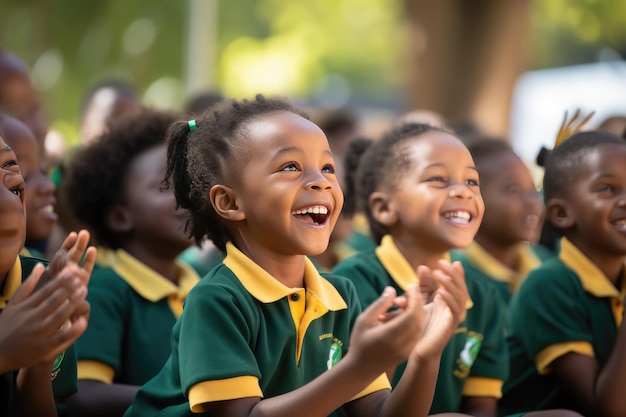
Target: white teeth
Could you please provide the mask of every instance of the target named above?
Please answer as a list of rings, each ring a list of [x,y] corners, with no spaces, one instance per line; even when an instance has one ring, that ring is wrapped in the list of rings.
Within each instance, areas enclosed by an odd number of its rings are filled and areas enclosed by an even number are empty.
[[[297,210],[291,213],[294,214],[298,215],[307,214],[326,214],[328,213],[328,209],[326,207],[322,206],[313,206]]]
[[[443,214],[443,217],[450,220],[454,223],[463,224],[468,224],[471,218],[471,214],[465,211],[455,211],[453,212],[447,212]]]
[[[53,206],[49,204],[41,208],[41,211],[48,213],[52,213],[54,212],[54,208]]]
[[[626,231],[626,219],[622,219],[618,220],[611,223],[620,231]]]

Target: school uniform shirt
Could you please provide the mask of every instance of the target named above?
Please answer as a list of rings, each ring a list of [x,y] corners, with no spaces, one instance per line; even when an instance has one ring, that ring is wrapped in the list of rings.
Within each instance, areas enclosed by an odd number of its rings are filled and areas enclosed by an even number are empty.
[[[494,285],[500,293],[504,301],[508,304],[512,296],[517,290],[522,282],[531,270],[541,265],[542,260],[530,244],[526,243],[519,244],[517,249],[519,262],[519,266],[518,270],[513,270],[509,268],[488,252],[477,242],[473,242],[468,248],[462,251],[454,251],[452,258],[458,260],[462,263],[466,277],[470,276],[489,285]]]
[[[58,356],[53,365],[51,372],[51,379],[54,397],[59,400],[77,392],[76,355],[73,345]],[[33,258],[20,255],[17,257],[14,265],[9,272],[3,288],[0,293],[0,312],[4,309],[15,293],[21,284],[30,274],[37,263],[42,263],[46,265],[47,261],[37,258]],[[18,370],[0,374],[0,415],[8,415],[8,411],[15,387]]]
[[[321,276],[310,261],[306,260],[304,279],[305,288],[287,288],[232,245],[228,243],[226,257],[222,264],[211,270],[190,292],[182,315],[173,328],[172,337],[172,354],[159,374],[140,389],[125,416],[163,415],[168,416],[190,416],[205,410],[204,405],[210,402],[250,397],[268,398],[290,392],[306,384],[336,364],[349,350],[349,336],[354,323],[361,311],[354,287],[347,279],[330,275]],[[355,398],[390,387],[388,380],[383,373]]]
[[[458,412],[463,396],[483,396],[500,398],[502,385],[508,374],[508,361],[505,334],[506,317],[504,303],[494,288],[472,279],[465,279],[470,297],[466,319],[459,326],[443,352],[432,406],[430,413]],[[355,285],[363,308],[378,298],[386,286],[392,285],[399,294],[405,292],[411,283],[419,284],[419,279],[415,271],[398,249],[391,236],[385,235],[377,249],[362,252],[342,262],[333,269],[333,273],[350,278]],[[406,362],[397,368],[391,385],[396,386],[406,366]]]
[[[511,332],[508,340],[511,364],[511,376],[505,385],[500,407],[502,413],[572,407],[572,402],[559,385],[551,370],[551,362],[567,353],[572,352],[596,358],[601,369],[607,361],[614,344],[624,309],[623,302],[626,291],[626,276],[622,278],[621,289],[617,289],[598,267],[567,239],[560,240],[560,252],[558,256],[545,262],[529,274],[510,304]]]
[[[182,263],[177,264],[178,270],[178,286],[168,280],[123,250],[118,250],[115,254],[115,265],[94,270],[89,284],[87,299],[91,306],[89,325],[85,332],[76,343],[78,358],[78,379],[97,380],[106,383],[121,383],[133,385],[141,385],[157,374],[169,356],[170,350],[169,342],[171,329],[182,310],[183,303],[188,292],[200,279],[193,269]]]

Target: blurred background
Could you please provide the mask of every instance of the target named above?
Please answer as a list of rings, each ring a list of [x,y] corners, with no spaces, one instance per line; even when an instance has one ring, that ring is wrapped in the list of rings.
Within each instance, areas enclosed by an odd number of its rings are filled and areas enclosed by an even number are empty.
[[[590,125],[614,114],[626,115],[626,2],[622,0],[552,0],[548,1],[448,0],[333,0],[300,1],[284,0],[180,0],[140,1],[0,0],[0,45],[16,54],[30,67],[47,116],[52,123],[51,133],[71,145],[76,143],[80,102],[88,87],[104,79],[120,79],[136,85],[145,103],[160,107],[182,108],[185,102],[200,92],[216,91],[228,97],[250,97],[257,93],[287,95],[304,104],[334,109],[349,108],[365,122],[372,123],[417,108],[438,111],[449,120],[472,123],[491,134],[507,137],[525,160],[532,160],[542,144],[550,145],[566,110],[596,111]]]

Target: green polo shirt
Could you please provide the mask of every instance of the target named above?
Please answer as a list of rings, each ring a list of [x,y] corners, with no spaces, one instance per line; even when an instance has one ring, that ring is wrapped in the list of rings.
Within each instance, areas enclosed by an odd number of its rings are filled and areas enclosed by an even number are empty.
[[[172,354],[159,374],[142,387],[125,416],[169,415],[174,416],[190,416],[204,410],[203,405],[210,402],[249,397],[272,397],[292,391],[308,383],[334,365],[349,349],[350,330],[361,310],[354,288],[348,280],[330,275],[322,277],[307,258],[304,280],[305,288],[287,288],[229,243],[227,247],[227,255],[223,263],[210,271],[190,292],[182,315],[173,328],[172,337]],[[386,376],[382,375],[358,396],[390,387]]]
[[[133,385],[141,385],[158,373],[170,354],[170,335],[171,329],[182,310],[182,304],[189,290],[198,282],[199,278],[193,269],[182,262],[178,264],[178,286],[171,282],[123,250],[118,250],[111,259],[115,260],[113,265],[95,270],[90,280],[87,299],[91,305],[91,313],[88,328],[76,343],[78,358],[78,378],[96,380],[108,383],[121,383]]]
[[[52,388],[55,398],[60,399],[69,396],[77,391],[76,358],[76,354],[73,345],[55,359],[51,373]],[[23,281],[27,279],[30,274],[37,263],[42,263],[47,266],[47,261],[42,259],[29,257],[20,255],[16,258],[16,262],[9,272],[3,288],[0,294],[0,311],[3,310],[7,303],[13,296]],[[8,415],[9,406],[15,387],[18,370],[0,375],[0,415]]]
[[[622,277],[622,289],[617,289],[601,271],[577,248],[564,237],[559,244],[561,248],[558,258],[550,259],[529,274],[510,304],[511,332],[508,342],[511,358],[511,375],[505,386],[500,409],[504,413],[571,407],[572,403],[551,372],[550,366],[553,361],[566,353],[574,352],[596,358],[600,367],[604,366],[613,347],[624,309],[623,302],[626,292],[626,277]]]
[[[459,326],[443,352],[431,413],[458,412],[463,396],[485,396],[497,398],[501,397],[501,387],[508,373],[508,365],[505,332],[506,317],[504,303],[494,288],[472,279],[465,279],[471,300],[468,304],[467,317]],[[390,235],[382,237],[381,245],[374,250],[365,251],[347,259],[334,268],[333,273],[350,278],[355,285],[363,308],[372,303],[382,292],[385,287],[391,285],[400,293],[404,293],[410,283],[419,283],[419,279],[415,271],[397,248]],[[407,363],[398,367],[392,385],[397,385]]]
[[[454,251],[452,258],[458,260],[462,263],[466,277],[470,277],[496,287],[507,304],[509,303],[512,296],[517,290],[522,282],[531,270],[541,265],[542,259],[532,245],[525,243],[518,245],[517,250],[519,262],[519,266],[516,271],[509,268],[489,253],[480,245],[474,241],[468,248],[462,251]]]

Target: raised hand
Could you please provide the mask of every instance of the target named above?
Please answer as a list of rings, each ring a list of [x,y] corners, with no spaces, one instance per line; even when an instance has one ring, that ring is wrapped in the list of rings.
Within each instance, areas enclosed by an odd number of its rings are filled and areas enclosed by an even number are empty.
[[[87,325],[88,308],[73,321],[68,319],[79,309],[84,309],[83,304],[88,290],[79,277],[81,273],[76,265],[68,265],[52,280],[35,292],[35,287],[45,268],[40,263],[33,270],[30,276],[19,288],[0,316],[0,370],[4,372],[34,365],[40,362],[51,361],[70,346],[85,330]]]
[[[421,294],[418,285],[411,285],[403,296],[397,298],[395,288],[387,287],[381,296],[366,309],[357,320],[352,333],[350,345],[350,355],[360,356],[360,363],[374,365],[380,368],[381,373],[393,366],[406,360],[422,333],[425,313]],[[395,304],[396,310],[390,310]]]
[[[424,322],[423,332],[412,353],[419,360],[435,358],[439,356],[454,333],[459,324],[466,318],[466,304],[469,297],[465,281],[463,268],[458,261],[451,264],[444,260],[439,260],[437,269],[430,271],[422,270],[422,273],[428,273],[437,283],[437,288],[433,294],[432,301],[425,306],[426,315]]]

